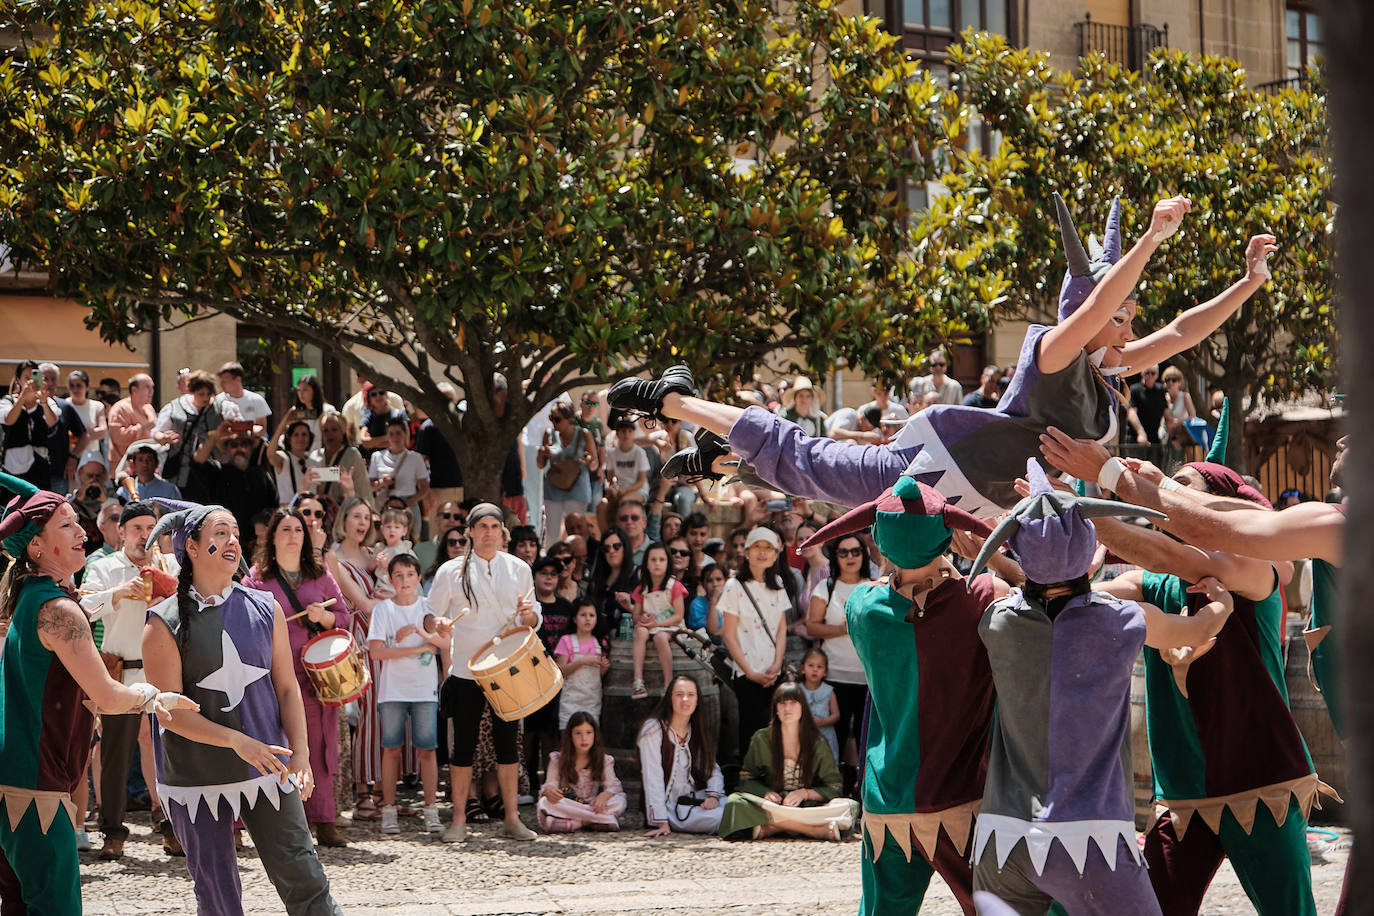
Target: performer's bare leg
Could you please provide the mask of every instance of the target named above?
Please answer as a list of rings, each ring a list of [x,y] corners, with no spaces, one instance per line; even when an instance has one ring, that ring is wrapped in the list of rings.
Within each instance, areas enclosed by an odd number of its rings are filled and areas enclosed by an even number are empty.
[[[731,405],[710,401],[692,396],[684,396],[674,392],[666,395],[663,400],[662,412],[664,416],[682,420],[710,430],[720,436],[727,437],[740,416],[744,413],[744,409]]]

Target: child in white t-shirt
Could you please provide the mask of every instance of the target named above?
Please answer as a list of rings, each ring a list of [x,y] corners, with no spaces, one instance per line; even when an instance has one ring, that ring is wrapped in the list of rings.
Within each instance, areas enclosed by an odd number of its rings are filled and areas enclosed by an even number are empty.
[[[643,448],[635,443],[636,426],[633,420],[624,419],[617,425],[615,439],[606,449],[607,467],[614,479],[612,490],[615,494],[622,495],[637,491],[646,502],[649,496],[647,477],[649,469],[648,457]]]
[[[396,596],[380,601],[374,608],[368,633],[368,649],[372,658],[381,661],[381,672],[376,687],[382,749],[382,833],[398,834],[395,788],[399,775],[401,752],[409,719],[412,746],[417,750],[424,798],[424,824],[427,831],[435,834],[443,831],[437,812],[437,740],[439,667],[437,661],[438,648],[448,641],[435,631],[435,619],[419,591],[421,572],[419,561],[412,554],[401,554],[391,559],[388,571]]]

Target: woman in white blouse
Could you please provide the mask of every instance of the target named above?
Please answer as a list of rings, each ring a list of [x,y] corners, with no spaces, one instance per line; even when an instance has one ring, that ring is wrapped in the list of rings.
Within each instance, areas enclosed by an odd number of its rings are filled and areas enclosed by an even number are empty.
[[[730,684],[738,700],[740,748],[745,748],[755,732],[769,723],[772,691],[783,668],[787,633],[787,612],[793,605],[791,590],[796,586],[790,570],[781,558],[781,537],[769,528],[761,526],[750,530],[745,541],[745,562],[734,578],[727,581],[718,605],[723,621],[722,637],[730,657],[730,665],[736,675]]]
[[[866,544],[857,534],[829,541],[824,547],[827,575],[817,583],[811,594],[807,618],[807,634],[824,640],[823,647],[828,659],[827,681],[833,686],[840,713],[835,729],[840,754],[839,765],[845,781],[844,786],[846,793],[852,792],[857,768],[846,762],[850,757],[846,747],[849,738],[858,741],[868,692],[865,672],[849,635],[845,612],[846,600],[855,587],[870,580]]]
[[[686,675],[677,675],[669,684],[653,713],[640,728],[637,744],[645,802],[646,836],[659,837],[674,831],[694,833],[715,833],[720,823],[724,793],[723,775],[715,759],[713,741],[700,706],[698,684]]]

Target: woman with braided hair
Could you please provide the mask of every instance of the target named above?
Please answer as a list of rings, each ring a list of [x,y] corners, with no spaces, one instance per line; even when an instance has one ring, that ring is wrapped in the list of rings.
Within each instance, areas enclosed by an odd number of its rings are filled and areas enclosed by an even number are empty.
[[[183,690],[201,704],[201,711],[178,711],[155,737],[159,794],[185,851],[199,911],[224,916],[242,915],[242,891],[233,841],[233,820],[241,818],[257,846],[264,868],[290,915],[333,916],[340,914],[312,842],[303,804],[314,791],[305,711],[295,673],[285,615],[271,594],[235,583],[241,549],[235,517],[224,507],[156,500],[171,509],[155,526],[149,542],[170,532],[173,553],[181,566],[176,594],[150,609],[142,641],[148,677],[161,686]]]
[[[93,734],[93,711],[113,713],[154,712],[165,720],[171,708],[194,712],[195,704],[176,694],[161,694],[149,683],[125,685],[109,676],[93,640],[87,616],[74,599],[72,576],[85,565],[84,535],[74,509],[63,497],[1,472],[0,486],[15,495],[0,515],[0,542],[12,562],[0,585],[0,630],[5,633],[0,663],[0,802],[9,815],[0,819],[0,900],[5,901],[5,911],[80,914],[81,906],[75,831],[80,827],[71,795],[84,776]]]

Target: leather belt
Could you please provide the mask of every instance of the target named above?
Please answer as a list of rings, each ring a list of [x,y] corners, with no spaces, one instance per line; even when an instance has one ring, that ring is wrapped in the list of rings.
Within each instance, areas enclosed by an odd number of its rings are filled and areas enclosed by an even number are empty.
[[[143,669],[143,662],[140,660],[132,660],[124,659],[122,662],[122,667],[126,670]]]

